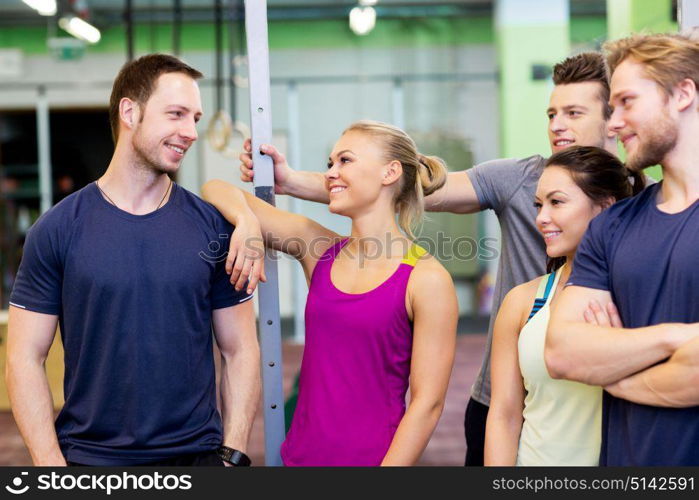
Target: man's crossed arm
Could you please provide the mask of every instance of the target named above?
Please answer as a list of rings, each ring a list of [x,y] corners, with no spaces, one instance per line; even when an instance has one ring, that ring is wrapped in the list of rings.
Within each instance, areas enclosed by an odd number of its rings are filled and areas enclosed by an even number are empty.
[[[564,289],[553,308],[546,341],[545,354],[546,364],[551,377],[580,381],[592,385],[599,385],[615,396],[642,404],[677,407],[699,405],[699,339],[699,324],[668,323],[633,329],[623,327],[608,291],[576,286],[569,286]]]

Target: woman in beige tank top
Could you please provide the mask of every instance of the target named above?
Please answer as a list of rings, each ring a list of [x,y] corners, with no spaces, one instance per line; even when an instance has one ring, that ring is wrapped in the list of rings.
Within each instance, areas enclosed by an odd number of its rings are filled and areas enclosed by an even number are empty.
[[[575,382],[552,379],[547,372],[544,360],[544,344],[550,308],[555,307],[557,292],[563,288],[572,270],[575,253],[592,218],[616,201],[637,193],[644,187],[643,177],[631,174],[615,156],[601,149],[593,147],[574,147],[558,153],[549,158],[537,188],[535,204],[538,210],[537,225],[545,240],[551,274],[534,279],[511,290],[505,298],[495,322],[491,362],[492,396],[487,422],[485,453],[485,465],[597,465],[600,452],[602,389]],[[598,304],[591,304],[586,317],[587,321],[620,322],[612,303],[602,310]]]

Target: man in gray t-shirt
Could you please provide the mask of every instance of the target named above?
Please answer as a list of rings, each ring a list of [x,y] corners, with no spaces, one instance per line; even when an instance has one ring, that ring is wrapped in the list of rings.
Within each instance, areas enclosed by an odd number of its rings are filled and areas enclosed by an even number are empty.
[[[522,159],[503,159],[486,162],[465,171],[451,172],[444,187],[425,199],[425,208],[430,211],[468,214],[491,208],[495,212],[501,225],[501,253],[484,359],[466,411],[465,426],[467,446],[466,465],[483,465],[483,454],[487,414],[490,401],[490,352],[494,321],[503,298],[511,288],[544,274],[546,261],[545,244],[535,225],[534,193],[546,159],[537,155]],[[607,130],[607,120],[611,113],[608,103],[609,85],[605,62],[600,53],[585,53],[567,59],[555,66],[553,78],[555,86],[552,92],[547,113],[549,120],[548,134],[552,151],[556,152],[572,146],[598,146],[616,154],[616,136]],[[323,176],[320,172],[295,171],[288,166],[284,157],[271,146],[266,146],[262,152],[273,157],[275,172],[275,187],[277,192],[313,201],[328,203],[328,195]],[[252,163],[249,153],[241,154],[241,180],[250,182],[253,176]],[[245,147],[250,151],[249,140]]]
[[[502,159],[489,161],[476,166],[466,172],[477,198],[481,210],[492,209],[497,216],[501,227],[501,236],[500,256],[493,297],[492,312],[489,326],[486,352],[481,369],[472,390],[472,399],[489,407],[491,390],[490,377],[490,353],[493,329],[497,312],[504,297],[513,287],[545,274],[546,264],[545,243],[535,224],[537,212],[534,203],[534,194],[546,160],[538,154],[524,159]]]

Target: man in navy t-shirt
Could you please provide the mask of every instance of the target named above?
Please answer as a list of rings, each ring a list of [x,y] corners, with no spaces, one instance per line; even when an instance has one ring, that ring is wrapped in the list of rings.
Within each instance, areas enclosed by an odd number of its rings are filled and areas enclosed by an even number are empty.
[[[236,290],[226,272],[224,263],[232,228],[213,207],[169,180],[197,136],[195,126],[202,113],[197,82],[202,74],[172,56],[148,55],[126,64],[115,80],[110,101],[110,117],[116,148],[108,169],[100,179],[61,201],[38,220],[27,235],[23,258],[12,293],[8,334],[8,386],[15,419],[36,465],[221,465],[222,445],[241,452],[233,455],[242,463],[259,397],[259,355],[251,290]],[[43,364],[59,323],[65,355],[65,404],[54,424],[52,403]],[[217,409],[212,330],[222,355],[221,386],[221,415]]]
[[[577,252],[571,277],[552,313],[546,344],[546,363],[552,376],[605,386],[601,465],[699,465],[699,252],[699,177],[696,163],[699,156],[699,43],[677,35],[637,35],[607,44],[608,62],[612,71],[611,100],[614,110],[609,124],[626,148],[628,169],[637,170],[656,164],[662,165],[664,180],[633,198],[617,203],[592,221]]]

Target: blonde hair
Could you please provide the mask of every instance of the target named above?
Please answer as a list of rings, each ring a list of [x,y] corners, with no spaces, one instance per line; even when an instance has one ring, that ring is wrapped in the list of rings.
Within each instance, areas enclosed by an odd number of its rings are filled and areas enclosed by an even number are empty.
[[[401,129],[392,125],[376,121],[363,120],[351,124],[342,134],[353,131],[365,133],[381,141],[384,151],[384,157],[387,162],[398,160],[402,166],[403,174],[394,201],[398,216],[398,223],[401,228],[410,238],[414,238],[414,228],[424,220],[424,198],[444,186],[447,177],[447,167],[443,160],[435,156],[427,156],[420,154],[414,141]]]
[[[605,43],[603,47],[606,54],[608,64],[611,74],[627,58],[643,65],[646,76],[656,82],[668,96],[672,95],[674,87],[680,82],[687,78],[692,79],[699,91],[699,43],[690,37],[678,34],[637,34]]]

